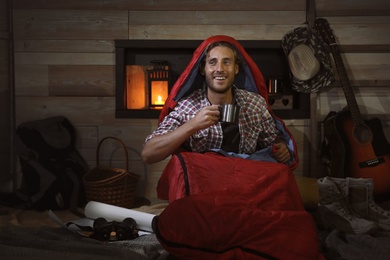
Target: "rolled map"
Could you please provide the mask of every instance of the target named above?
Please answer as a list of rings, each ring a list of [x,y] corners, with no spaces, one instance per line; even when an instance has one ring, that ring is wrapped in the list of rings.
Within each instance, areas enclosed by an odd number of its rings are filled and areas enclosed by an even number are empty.
[[[136,221],[138,229],[144,231],[153,232],[152,227],[152,223],[153,219],[156,215],[129,209],[116,206],[94,201],[89,201],[85,207],[84,213],[87,218],[96,219],[100,217],[104,218],[108,221],[115,221],[122,222],[126,218],[132,218]]]

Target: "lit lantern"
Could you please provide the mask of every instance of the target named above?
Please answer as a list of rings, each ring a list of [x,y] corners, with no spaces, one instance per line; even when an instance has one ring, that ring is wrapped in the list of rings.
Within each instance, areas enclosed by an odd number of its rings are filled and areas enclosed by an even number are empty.
[[[149,104],[150,108],[162,108],[168,96],[169,91],[170,87],[170,70],[168,65],[166,61],[152,61],[153,66],[147,69],[148,86],[149,94]]]

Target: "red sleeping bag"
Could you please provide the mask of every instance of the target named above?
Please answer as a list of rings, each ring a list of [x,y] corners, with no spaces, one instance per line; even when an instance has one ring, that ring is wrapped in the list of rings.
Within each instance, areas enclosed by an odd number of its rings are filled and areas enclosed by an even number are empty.
[[[158,217],[155,230],[159,240],[166,250],[180,259],[317,259],[323,257],[319,253],[316,229],[315,224],[311,216],[304,210],[294,177],[289,167],[283,164],[248,160],[228,157],[212,152],[204,154],[188,152],[172,155],[172,157],[161,176],[157,189],[159,198],[169,200],[169,205]]]

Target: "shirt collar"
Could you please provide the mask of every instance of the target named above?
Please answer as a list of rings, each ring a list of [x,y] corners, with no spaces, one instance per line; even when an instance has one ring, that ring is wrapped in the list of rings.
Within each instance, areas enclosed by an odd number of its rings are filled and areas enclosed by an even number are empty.
[[[233,84],[232,88],[233,90],[233,97],[237,105],[241,106],[245,103],[245,99],[240,90]],[[201,105],[202,107],[211,105],[211,103],[208,99],[207,94],[207,88],[206,84],[204,84],[201,93],[202,96],[201,101]]]

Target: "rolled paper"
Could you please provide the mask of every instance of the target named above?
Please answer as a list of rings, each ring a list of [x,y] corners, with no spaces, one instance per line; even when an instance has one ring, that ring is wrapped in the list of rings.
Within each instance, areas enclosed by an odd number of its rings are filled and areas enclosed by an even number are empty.
[[[144,231],[153,232],[152,228],[152,224],[153,218],[157,215],[142,212],[112,205],[94,201],[89,201],[85,207],[84,213],[87,218],[96,219],[100,217],[104,218],[108,221],[115,221],[122,222],[126,218],[132,218],[136,221],[138,229]]]

